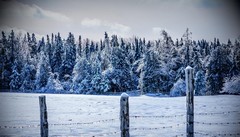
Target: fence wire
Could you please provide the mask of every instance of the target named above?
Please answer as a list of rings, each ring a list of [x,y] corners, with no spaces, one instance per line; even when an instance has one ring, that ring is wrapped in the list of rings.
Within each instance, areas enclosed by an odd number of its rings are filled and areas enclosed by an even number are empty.
[[[119,118],[113,118],[111,119],[106,119],[89,122],[85,122],[65,123],[50,123],[49,126],[69,126],[76,125],[74,126],[83,125],[90,125],[104,123],[119,121]],[[172,128],[176,128],[181,126],[186,125],[186,122],[182,122],[184,123],[175,124],[175,125],[157,127],[145,128],[140,128],[130,127],[130,131],[146,131],[168,129]],[[170,115],[172,116],[164,115],[149,116],[145,115],[133,115],[129,116],[130,118],[135,119],[155,118],[157,119],[166,118],[183,117],[187,115],[185,114],[181,114],[177,115]],[[229,133],[225,132],[219,133],[210,133],[202,132],[197,131],[199,132],[194,132],[195,135],[204,136],[240,136],[240,133]],[[240,121],[238,122],[206,122],[194,121],[194,124],[207,125],[240,125]],[[40,128],[40,124],[34,124],[32,125],[22,125],[4,126],[0,126],[0,129],[13,129],[32,128]],[[239,113],[239,111],[228,111],[226,112],[205,113],[196,113],[193,115],[200,115],[198,116],[204,115],[202,116],[211,115],[229,115],[235,113]],[[120,130],[118,131],[97,134],[92,137],[101,136],[115,136],[118,134],[120,134]],[[175,136],[174,137],[186,136],[186,133],[182,133]]]
[[[240,134],[240,133],[210,133],[198,132],[194,132],[194,134],[197,134],[203,136],[239,136]]]

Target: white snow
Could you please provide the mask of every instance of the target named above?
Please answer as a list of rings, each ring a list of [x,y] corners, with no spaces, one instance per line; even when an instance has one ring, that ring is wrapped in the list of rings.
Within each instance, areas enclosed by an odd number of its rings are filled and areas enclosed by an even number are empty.
[[[187,65],[186,70],[190,69],[194,69],[190,66],[188,66]]]
[[[130,96],[126,93],[122,93],[121,96],[121,97],[128,98]]]
[[[120,101],[120,96],[106,96],[84,95],[75,95],[49,94],[45,94],[48,114],[49,132],[49,136],[96,136],[107,136],[111,137],[116,136],[120,136],[120,123],[119,119]],[[136,97],[129,96],[130,128],[130,137],[140,137],[177,136],[186,136],[186,97],[177,97],[173,98],[165,97],[154,97],[142,96]],[[240,96],[228,95],[222,95],[218,96],[195,96],[195,117],[194,129],[196,137],[209,136],[228,136],[228,134],[232,134],[234,136],[239,136],[240,123]],[[0,114],[0,136],[6,135],[11,136],[40,136],[40,128],[38,125],[40,122],[39,101],[38,97],[44,94],[11,93],[0,93],[0,105],[1,109]]]

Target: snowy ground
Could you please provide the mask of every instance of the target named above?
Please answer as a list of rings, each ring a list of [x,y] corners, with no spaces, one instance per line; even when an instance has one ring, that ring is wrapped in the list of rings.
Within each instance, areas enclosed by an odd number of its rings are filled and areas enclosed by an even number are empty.
[[[49,129],[49,136],[85,136],[89,137],[94,136],[120,136],[119,124],[119,104],[120,96],[105,96],[83,95],[68,95],[46,94],[47,102]],[[141,96],[139,97],[130,97],[130,135],[138,137],[148,136],[151,137],[165,136],[169,137],[174,136],[186,136],[186,106],[185,97],[178,97],[174,98],[164,97],[165,98],[155,97]],[[240,96],[223,95],[219,96],[205,96],[203,97],[195,96],[195,121],[194,125],[195,131],[195,136],[240,136]],[[0,114],[0,136],[4,135],[15,136],[40,136],[39,117],[39,105],[38,98],[39,94],[13,93],[0,93],[0,105],[1,109]]]

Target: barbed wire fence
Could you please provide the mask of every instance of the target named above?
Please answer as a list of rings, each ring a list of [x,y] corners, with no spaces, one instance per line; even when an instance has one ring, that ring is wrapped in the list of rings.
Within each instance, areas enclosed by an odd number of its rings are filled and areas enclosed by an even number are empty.
[[[119,119],[120,118],[112,118],[110,119],[104,119],[95,121],[85,122],[78,122],[58,123],[51,123],[50,122],[49,127],[62,126],[76,126],[89,125],[87,126],[99,125],[103,124],[110,123],[116,124],[116,120],[118,123]],[[132,127],[131,126],[130,131],[160,131],[165,129],[178,128],[178,127],[186,125],[186,121],[181,123],[174,123],[173,125],[169,125],[156,127]],[[180,114],[176,115],[132,115],[128,116],[133,120],[148,119],[160,119],[186,117],[186,114]],[[195,131],[194,133],[195,135],[204,136],[240,136],[240,132],[238,133],[219,132],[220,133],[210,133],[203,131]],[[210,122],[194,121],[195,124],[202,125],[220,125],[224,126],[228,125],[231,126],[236,126],[236,125],[240,126],[240,121],[232,122]],[[240,114],[240,112],[238,111],[226,111],[228,112],[224,112],[204,113],[196,113],[193,115],[200,116],[208,116],[213,115],[211,116],[221,115],[225,116],[226,115]],[[0,129],[15,129],[34,128],[39,128],[41,124],[34,124],[30,125],[22,125],[0,126]],[[116,131],[109,132],[93,135],[94,137],[101,136],[113,136],[119,134],[120,134],[120,130],[116,128]],[[175,135],[175,137],[186,136],[186,132],[185,134],[183,130],[183,133]]]

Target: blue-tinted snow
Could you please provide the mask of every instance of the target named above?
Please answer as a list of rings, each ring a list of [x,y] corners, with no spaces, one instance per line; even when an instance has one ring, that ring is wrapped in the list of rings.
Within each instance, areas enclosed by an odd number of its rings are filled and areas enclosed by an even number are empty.
[[[48,114],[49,130],[49,136],[105,136],[120,136],[119,110],[120,96],[107,96],[85,95],[77,95],[45,94],[46,98]],[[172,136],[181,135],[185,136],[186,126],[186,98],[182,97],[168,98],[169,97],[156,98],[145,96],[139,96],[133,97],[129,96],[130,118],[130,135],[138,137],[145,136],[153,137],[164,136]],[[240,96],[226,95],[219,96],[195,96],[195,121],[199,123],[195,123],[195,136],[199,137],[206,136],[204,134],[211,136],[218,134],[235,134],[239,133],[238,129],[240,129],[240,111]],[[40,136],[40,127],[37,127],[40,119],[38,96],[43,94],[10,93],[0,93],[0,105],[1,109],[0,114],[0,136],[4,135],[15,136]],[[36,127],[25,127],[29,125],[36,125]],[[209,125],[208,123],[219,123]],[[4,128],[3,126],[7,126],[9,128]],[[25,128],[18,128],[23,126]]]

